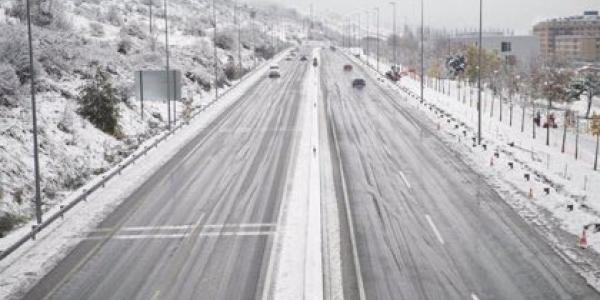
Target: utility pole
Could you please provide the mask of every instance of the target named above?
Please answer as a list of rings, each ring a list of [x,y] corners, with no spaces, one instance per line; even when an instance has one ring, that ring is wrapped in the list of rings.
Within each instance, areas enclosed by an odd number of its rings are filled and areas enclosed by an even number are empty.
[[[238,38],[238,67],[239,77],[241,78],[243,73],[242,56],[242,52],[241,47],[242,49],[241,40],[241,24],[239,16],[239,10],[238,1],[236,0],[234,3],[234,24],[237,24]]]
[[[152,12],[153,6],[153,0],[150,0],[148,5],[149,7],[149,29],[150,35],[152,38],[153,34],[153,10]]]
[[[478,112],[478,144],[481,145],[482,139],[482,98],[481,80],[482,64],[482,41],[483,19],[482,20],[483,12],[483,0],[480,0],[480,5],[479,34],[478,57],[478,102],[477,106]]]
[[[369,28],[369,23],[370,19],[369,16],[370,12],[369,11],[365,11],[366,19],[366,32],[365,36],[366,36],[365,40],[366,46],[366,62],[368,66],[370,65],[369,54],[369,33],[370,35]]]
[[[421,68],[420,85],[421,95],[420,93],[421,98],[421,102],[424,102],[424,0],[421,0]]]
[[[393,49],[393,65],[395,66],[397,63],[397,34],[396,17],[397,19],[396,12],[396,7],[397,3],[395,2],[390,2],[390,3],[393,7],[393,44],[394,42]]]
[[[214,66],[215,86],[215,102],[218,98],[218,70],[217,47],[216,43],[217,37],[217,21],[216,12],[215,1],[217,0],[213,0],[212,3],[213,20],[214,24],[213,45],[214,52],[213,54],[214,58],[214,62],[215,68]]]
[[[376,66],[377,72],[379,72],[380,56],[380,12],[379,7],[376,7],[375,10],[377,14],[376,20],[377,24],[376,38],[377,38],[376,48],[377,64],[377,68]]]
[[[168,25],[168,17],[167,0],[164,0],[164,9],[165,17],[164,15],[165,25],[165,32],[166,66],[166,73],[167,78],[166,82],[167,88],[167,98],[168,120],[168,124],[167,126],[168,130],[171,130],[171,110],[170,103],[171,99],[170,98],[171,94],[170,87],[171,89],[170,82],[170,68],[169,45],[169,41],[168,34],[169,36]]]
[[[313,29],[314,23],[313,9],[314,9],[312,2],[310,5],[310,20],[309,35],[308,33],[309,41],[311,38],[311,34]]]
[[[360,11],[358,14],[357,12],[358,18],[357,36],[357,44],[359,48],[360,51],[359,54],[363,52],[363,50],[361,42],[361,38],[360,34],[361,26]],[[359,55],[359,57],[362,57],[362,55]]]
[[[34,158],[35,194],[35,204],[36,220],[39,226],[42,222],[42,216],[40,184],[39,159],[37,124],[37,118],[35,90],[35,77],[34,60],[32,40],[31,12],[30,5],[30,0],[26,0],[28,34],[29,54],[30,71],[31,91],[32,115],[33,146]]]

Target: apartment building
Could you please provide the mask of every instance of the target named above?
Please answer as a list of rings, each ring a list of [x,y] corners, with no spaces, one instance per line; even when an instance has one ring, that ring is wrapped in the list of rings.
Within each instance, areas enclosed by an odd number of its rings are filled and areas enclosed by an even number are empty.
[[[573,62],[588,63],[600,63],[600,17],[598,11],[586,11],[583,15],[570,17],[553,19],[541,22],[535,25],[533,31],[535,35],[539,38],[541,54],[546,58],[551,59],[559,59]]]

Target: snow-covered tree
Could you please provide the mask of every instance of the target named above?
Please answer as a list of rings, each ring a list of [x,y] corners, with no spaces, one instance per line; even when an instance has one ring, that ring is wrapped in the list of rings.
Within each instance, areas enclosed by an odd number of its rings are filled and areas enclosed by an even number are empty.
[[[586,72],[586,73],[574,79],[570,86],[571,92],[574,97],[578,98],[584,95],[587,97],[587,103],[586,118],[590,117],[591,110],[593,102],[593,98],[600,95],[600,78],[597,73]]]
[[[116,90],[112,85],[110,75],[98,67],[94,76],[81,90],[79,101],[80,106],[78,112],[81,116],[87,119],[99,129],[109,134],[114,135],[118,133],[118,124],[119,114],[118,99],[116,96]]]

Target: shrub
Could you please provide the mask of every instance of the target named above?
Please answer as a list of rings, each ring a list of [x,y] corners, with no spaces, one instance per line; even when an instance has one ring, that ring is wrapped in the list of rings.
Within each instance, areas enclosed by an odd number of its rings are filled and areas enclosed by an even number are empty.
[[[230,34],[225,33],[221,33],[217,35],[215,39],[215,45],[219,48],[223,49],[224,50],[229,50],[233,49],[234,44],[234,40],[231,36]]]
[[[0,216],[0,237],[2,237],[7,233],[9,232],[15,227],[19,224],[25,221],[25,218],[9,213],[5,213],[4,215]]]
[[[136,37],[142,40],[144,40],[147,36],[145,32],[140,28],[139,24],[135,23],[136,22],[132,22],[127,25],[123,27],[122,27],[120,32],[121,36],[125,36],[127,35],[132,37]]]
[[[106,16],[106,18],[111,25],[117,26],[121,26],[123,22],[119,8],[117,5],[111,5],[108,10]]]
[[[275,54],[275,50],[274,48],[263,45],[255,49],[255,55],[266,60],[273,58]]]
[[[104,37],[105,33],[103,25],[99,23],[95,22],[91,22],[89,25],[90,28],[90,32],[92,36],[100,38],[100,37]]]
[[[241,73],[238,66],[234,63],[232,62],[225,64],[224,71],[225,77],[229,80],[235,80],[240,78]]]
[[[11,96],[16,94],[18,89],[20,85],[18,78],[15,71],[13,67],[5,63],[0,63],[0,97],[7,96]]]
[[[106,133],[114,136],[119,133],[118,126],[119,111],[118,104],[119,100],[116,96],[116,91],[112,86],[109,74],[101,70],[101,68],[97,68],[94,78],[87,83],[81,90],[79,98],[79,102],[80,106],[78,112],[81,116],[90,121],[94,126]]]
[[[132,43],[131,39],[127,38],[129,37],[123,37],[119,42],[117,51],[122,54],[125,55],[127,55],[131,50],[133,46]]]

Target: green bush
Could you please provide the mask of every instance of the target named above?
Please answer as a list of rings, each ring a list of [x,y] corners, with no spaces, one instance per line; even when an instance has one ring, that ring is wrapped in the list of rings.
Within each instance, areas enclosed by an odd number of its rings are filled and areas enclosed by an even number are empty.
[[[119,111],[118,104],[119,100],[116,96],[116,90],[112,85],[109,74],[105,72],[100,68],[97,68],[96,73],[92,79],[81,89],[79,97],[79,107],[78,112],[81,116],[88,120],[99,129],[108,134],[115,136],[119,133],[118,123],[119,115]]]

